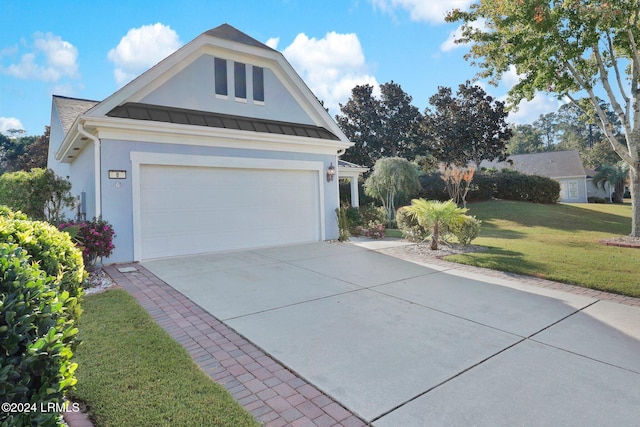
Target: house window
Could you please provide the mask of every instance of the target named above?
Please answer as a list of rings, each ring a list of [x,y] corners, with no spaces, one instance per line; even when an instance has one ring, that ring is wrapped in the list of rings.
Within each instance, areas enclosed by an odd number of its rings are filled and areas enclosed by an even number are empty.
[[[215,64],[214,68],[215,78],[215,94],[224,97],[228,96],[227,77],[227,61],[219,58],[215,58]]]
[[[262,67],[258,67],[254,66],[253,69],[253,98],[254,102],[258,102],[263,103],[265,98],[264,95],[264,71]]]
[[[235,96],[236,100],[246,100],[247,96],[246,66],[244,63],[234,62],[234,78]]]

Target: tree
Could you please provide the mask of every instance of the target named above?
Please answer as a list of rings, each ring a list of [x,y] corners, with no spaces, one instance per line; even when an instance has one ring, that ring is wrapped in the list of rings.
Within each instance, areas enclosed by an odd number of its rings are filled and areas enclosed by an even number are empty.
[[[50,136],[50,127],[46,125],[43,135],[39,136],[31,143],[25,145],[23,153],[17,157],[17,160],[15,166],[15,170],[21,170],[28,171],[34,168],[47,168],[49,140]]]
[[[615,191],[611,201],[614,203],[622,203],[624,194],[625,185],[629,172],[628,166],[623,161],[615,165],[603,165],[593,178],[593,185],[600,186],[604,189],[605,183],[609,183],[609,185],[613,187]]]
[[[412,98],[404,92],[400,86],[392,81],[379,86],[381,94],[379,99],[373,96],[373,85],[358,85],[352,91],[352,95],[345,105],[340,104],[341,115],[336,116],[337,122],[341,129],[354,145],[342,156],[344,160],[365,166],[370,167],[379,159],[383,157],[396,157],[413,158],[414,154],[423,141],[419,132],[422,116],[418,108],[411,104]]]
[[[377,160],[373,169],[373,173],[367,178],[364,185],[366,194],[372,197],[378,198],[381,202],[387,214],[387,218],[389,223],[393,221],[396,209],[396,203],[403,198],[407,199],[418,193],[421,187],[416,168],[412,163],[405,159],[397,157],[389,157]]]
[[[337,123],[344,133],[354,145],[348,149],[342,157],[346,161],[365,166],[371,167],[380,156],[381,143],[379,137],[381,132],[382,124],[379,114],[379,101],[373,95],[373,85],[359,85],[353,88],[351,97],[345,105],[340,104],[341,115],[336,116]]]
[[[546,144],[546,151],[552,151],[556,141],[558,130],[557,121],[558,117],[556,113],[549,113],[544,115],[540,115],[538,119],[533,123],[533,127],[537,129],[544,144]]]
[[[440,234],[446,232],[453,224],[461,222],[465,220],[467,208],[459,208],[453,200],[443,202],[435,200],[415,199],[411,201],[411,205],[404,208],[417,219],[418,223],[423,227],[431,230],[431,250],[437,250]]]
[[[523,99],[531,99],[539,91],[556,94],[560,98],[567,98],[587,115],[593,114],[598,118],[597,123],[616,153],[630,166],[632,205],[631,236],[640,237],[640,209],[638,205],[640,194],[640,60],[638,45],[640,34],[640,9],[636,0],[576,0],[554,1],[530,0],[478,0],[466,13],[457,9],[448,14],[447,22],[463,21],[459,42],[472,43],[468,56],[480,67],[479,78],[489,78],[495,84],[505,72],[515,69],[521,79],[509,90],[509,103],[516,106]],[[604,93],[623,129],[622,135],[616,134],[614,124],[601,106],[598,95]],[[480,29],[477,21],[485,23]]]
[[[28,171],[34,168],[47,168],[49,136],[50,130],[46,125],[44,134],[40,136],[21,136],[25,131],[12,129],[8,131],[13,136],[10,137],[0,134],[0,174],[8,172],[22,171]]]
[[[458,167],[454,165],[446,166],[442,164],[440,166],[440,177],[445,183],[445,187],[451,199],[458,205],[462,201],[464,207],[466,208],[466,197],[470,188],[471,182],[474,176],[475,171],[475,167],[472,166],[468,168]]]
[[[516,125],[512,127],[512,136],[507,146],[507,153],[511,155],[518,154],[522,154],[542,152],[544,151],[544,146],[542,141],[542,137],[539,130],[530,124],[526,124],[522,125]]]
[[[14,210],[19,210],[30,217],[30,219],[48,221],[58,225],[64,218],[64,210],[74,207],[74,198],[70,195],[71,183],[65,179],[58,176],[50,169],[35,168],[28,172],[20,171],[0,175],[0,205],[5,205]]]
[[[470,82],[460,85],[455,98],[450,87],[440,87],[437,93],[430,98],[429,102],[434,108],[425,110],[424,128],[432,144],[432,154],[439,160],[445,163],[467,166],[469,162],[474,162],[478,168],[482,160],[492,160],[498,158],[503,161],[506,157],[506,145],[510,138],[512,133],[505,120],[508,114],[504,108],[504,103],[496,100],[490,96],[479,86],[472,86]]]

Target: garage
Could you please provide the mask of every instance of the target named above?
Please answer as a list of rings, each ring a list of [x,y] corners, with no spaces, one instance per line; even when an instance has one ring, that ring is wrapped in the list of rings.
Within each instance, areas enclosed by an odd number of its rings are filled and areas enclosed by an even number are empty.
[[[285,169],[276,169],[278,162],[261,161],[247,162],[239,168],[230,158],[226,165],[223,159],[215,167],[186,165],[143,164],[139,165],[139,213],[140,259],[148,259],[220,251],[317,241],[323,239],[319,172],[303,162],[296,167]]]

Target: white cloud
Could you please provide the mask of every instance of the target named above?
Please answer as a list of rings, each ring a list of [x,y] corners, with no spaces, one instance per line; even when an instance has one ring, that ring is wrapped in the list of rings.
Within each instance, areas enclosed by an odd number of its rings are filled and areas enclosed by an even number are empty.
[[[10,129],[24,129],[24,128],[19,119],[11,117],[0,117],[0,133],[7,135],[7,131]]]
[[[280,39],[279,37],[274,37],[268,39],[265,44],[273,49],[277,49]]]
[[[145,25],[141,27],[130,29],[117,46],[109,51],[107,57],[115,64],[114,75],[118,86],[122,86],[178,49],[182,44],[176,32],[164,24],[157,23],[153,25]]]
[[[465,47],[465,43],[456,43],[455,41],[461,37],[462,33],[462,26],[460,26],[450,33],[448,37],[440,46],[440,51],[447,52],[458,48]],[[476,29],[485,30],[486,26],[486,20],[482,19],[472,23],[471,26]]]
[[[517,106],[516,111],[511,111],[507,119],[508,122],[516,124],[531,124],[541,115],[557,111],[564,103],[553,96],[538,91],[531,100],[522,100]],[[506,93],[521,80],[521,75],[517,73],[515,66],[512,65],[502,76],[498,90]],[[507,96],[506,94],[497,98],[501,101],[506,102]]]
[[[531,101],[523,100],[518,105],[518,110],[509,114],[507,121],[511,123],[520,124],[530,124],[539,118],[540,115],[546,114],[557,111],[564,103],[557,99],[548,95],[541,93],[537,93]]]
[[[418,21],[436,23],[444,23],[444,18],[448,12],[456,8],[465,10],[474,0],[369,0],[375,9],[378,9],[385,13],[393,14],[395,9],[399,8],[409,12],[411,20]]]
[[[345,103],[351,95],[351,91],[356,85],[369,84],[377,86],[377,82],[374,76],[370,74],[360,42],[356,34],[339,34],[335,32],[330,32],[320,39],[310,38],[302,33],[297,36],[291,45],[285,48],[283,53],[288,60],[318,98],[324,102],[325,106],[334,114],[338,113],[339,103]]]
[[[30,51],[21,55],[19,62],[11,64],[5,67],[0,67],[0,72],[22,79],[30,79],[41,80],[47,82],[57,82],[66,77],[74,79],[79,78],[78,66],[77,62],[78,56],[78,52],[77,48],[60,37],[51,33],[35,33],[34,36],[33,46],[29,46]],[[3,49],[2,55],[6,56],[19,53],[19,49],[15,47]]]

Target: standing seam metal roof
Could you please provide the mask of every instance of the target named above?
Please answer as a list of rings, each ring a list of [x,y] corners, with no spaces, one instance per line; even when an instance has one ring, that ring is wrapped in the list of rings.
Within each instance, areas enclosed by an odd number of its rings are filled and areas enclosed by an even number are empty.
[[[202,126],[240,130],[305,137],[332,140],[340,140],[337,136],[325,128],[311,125],[260,119],[193,110],[138,103],[126,103],[111,110],[106,116],[113,117],[190,125]]]

